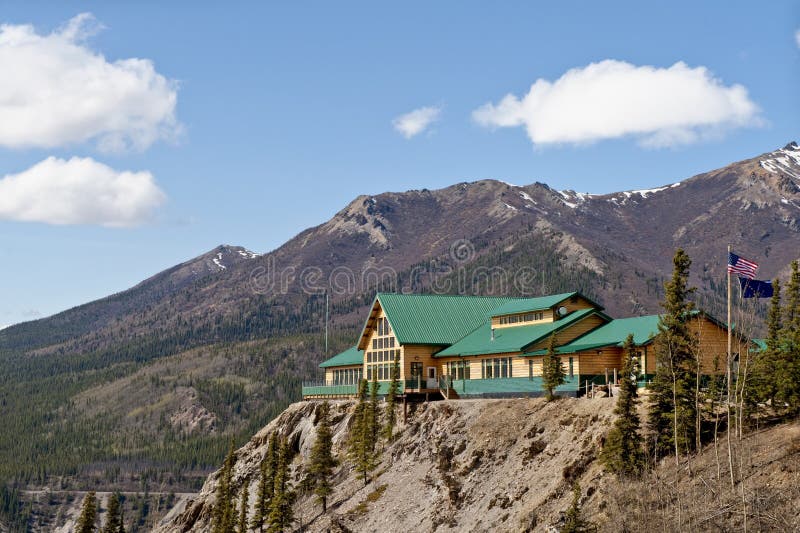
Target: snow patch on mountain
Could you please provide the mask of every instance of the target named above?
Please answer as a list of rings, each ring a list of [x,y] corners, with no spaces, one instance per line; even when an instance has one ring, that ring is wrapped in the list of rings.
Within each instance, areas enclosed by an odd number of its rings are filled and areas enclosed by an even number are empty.
[[[562,201],[564,204],[573,209],[576,209],[579,205],[583,204],[586,200],[591,199],[594,195],[587,193],[580,193],[573,190],[562,190],[556,191],[563,197]]]
[[[223,256],[222,252],[220,252],[211,260],[215,263],[214,264],[218,266],[220,270],[224,270],[228,267],[222,264],[222,260]]]
[[[791,142],[781,149],[774,151],[769,154],[770,157],[759,161],[759,165],[770,173],[787,175],[796,180],[800,180],[800,146],[795,142]]]

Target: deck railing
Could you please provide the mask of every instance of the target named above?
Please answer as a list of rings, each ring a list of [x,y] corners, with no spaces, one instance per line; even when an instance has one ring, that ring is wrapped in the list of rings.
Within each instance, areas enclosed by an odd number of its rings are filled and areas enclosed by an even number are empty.
[[[321,380],[303,382],[302,387],[302,393],[303,397],[314,396],[352,396],[357,394],[358,388],[358,384],[344,384],[336,382]]]

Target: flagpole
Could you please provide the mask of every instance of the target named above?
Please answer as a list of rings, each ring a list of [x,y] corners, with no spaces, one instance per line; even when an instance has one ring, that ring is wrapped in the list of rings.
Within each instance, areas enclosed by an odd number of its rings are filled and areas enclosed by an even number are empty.
[[[733,464],[731,434],[732,427],[731,420],[731,404],[732,352],[731,295],[731,272],[727,265],[730,265],[730,255],[732,251],[732,247],[730,242],[727,247],[728,255],[726,259],[727,287],[727,362],[726,366],[727,396],[726,408],[727,414],[727,429],[726,434],[731,485],[733,488],[735,485],[735,479],[733,469]]]
[[[728,405],[730,405],[731,376],[732,356],[732,336],[731,317],[732,313],[731,294],[731,274],[730,269],[726,266],[727,278],[727,364],[726,369]],[[728,258],[732,250],[731,244],[727,244]],[[730,261],[726,258],[726,265]]]

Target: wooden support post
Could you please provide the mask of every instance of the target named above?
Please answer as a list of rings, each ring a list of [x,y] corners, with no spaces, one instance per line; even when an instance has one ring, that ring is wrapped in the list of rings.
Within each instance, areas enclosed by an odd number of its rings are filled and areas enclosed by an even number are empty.
[[[615,386],[617,386],[619,385],[618,378],[617,368],[614,368],[613,371],[613,382]]]
[[[403,409],[404,423],[407,423],[407,397],[404,393],[403,398]]]
[[[608,386],[609,384],[609,374],[607,366],[604,370],[604,375],[605,385]]]

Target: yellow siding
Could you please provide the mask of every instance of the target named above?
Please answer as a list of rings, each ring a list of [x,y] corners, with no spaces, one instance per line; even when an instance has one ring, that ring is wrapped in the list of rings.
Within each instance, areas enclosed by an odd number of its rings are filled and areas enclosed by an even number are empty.
[[[528,363],[527,358],[515,357],[512,360],[512,377],[528,377],[529,373]]]
[[[584,298],[579,296],[576,296],[565,301],[559,304],[559,308],[561,306],[566,307],[569,312],[577,310],[597,307]]]
[[[727,343],[727,331],[704,317],[698,317],[693,320],[692,329],[698,336],[698,346],[701,365],[701,372],[704,374],[724,373],[726,365]],[[734,338],[734,343],[732,351],[735,352],[739,350],[738,344]],[[715,369],[715,359],[718,361]]]
[[[613,377],[613,369],[619,370],[621,366],[622,349],[618,347],[607,347],[600,350],[594,350],[583,352],[576,354],[578,356],[580,365],[580,373],[584,375],[603,375],[607,369],[610,377]]]
[[[432,366],[437,368],[437,372],[440,372],[441,366],[438,360],[432,357],[433,353],[442,348],[429,345],[403,345],[401,352],[401,380],[410,379],[411,373],[411,362],[421,362],[423,366],[423,380],[427,372],[427,368]]]
[[[606,323],[602,318],[596,315],[592,315],[563,329],[555,334],[555,342],[556,346],[562,346],[570,342],[580,336]],[[531,347],[528,351],[533,351],[547,348],[549,343],[549,337],[540,341]]]
[[[519,376],[515,375],[515,377],[529,377],[529,360],[533,360],[533,377],[541,377],[544,356],[536,356],[534,357],[526,357],[524,361],[524,374]],[[578,376],[580,373],[580,361],[577,354],[565,354],[559,356],[561,360],[563,370],[566,376],[570,378],[569,369],[569,359],[573,358],[573,376]]]
[[[698,343],[698,353],[701,364],[701,372],[707,375],[725,373],[727,346],[727,331],[705,317],[697,317],[691,321],[690,330],[697,335]],[[656,341],[642,348],[645,352],[646,368],[641,370],[648,374],[654,374],[656,370]],[[734,339],[733,352],[740,350],[737,340]]]

